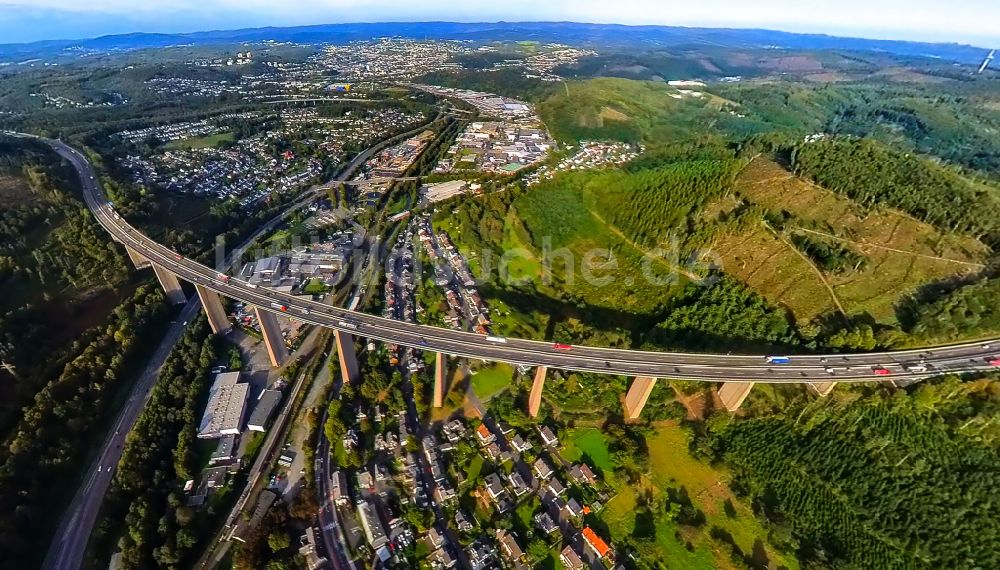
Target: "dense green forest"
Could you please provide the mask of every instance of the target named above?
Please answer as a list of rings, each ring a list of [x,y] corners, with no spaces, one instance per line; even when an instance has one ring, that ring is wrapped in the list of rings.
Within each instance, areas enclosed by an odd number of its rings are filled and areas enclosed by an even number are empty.
[[[705,203],[720,196],[731,184],[739,165],[732,161],[690,161],[671,164],[652,170],[630,172],[612,171],[591,177],[584,191],[594,195],[593,204],[608,222],[623,232],[629,240],[648,248],[659,246],[671,234],[687,234],[690,217],[699,211]]]
[[[41,390],[24,410],[11,439],[5,442],[0,469],[0,509],[8,515],[0,519],[0,549],[5,553],[0,568],[17,569],[36,566],[45,551],[38,547],[40,537],[48,537],[65,503],[75,491],[75,482],[88,458],[92,443],[98,440],[98,430],[111,416],[114,403],[127,387],[128,376],[150,348],[167,317],[168,309],[159,290],[143,286],[125,303],[114,310],[110,324],[79,340],[79,354],[63,368],[62,373]]]
[[[790,239],[796,247],[805,254],[819,267],[828,272],[835,273],[844,273],[863,269],[866,263],[865,257],[845,246],[835,242],[801,234],[793,234]]]
[[[75,171],[44,146],[32,141],[0,137],[0,175],[15,178],[23,177],[30,189],[29,196],[11,196],[0,205],[0,282],[11,288],[19,287],[18,280],[35,281],[43,287],[51,289],[69,285],[77,289],[84,289],[98,285],[114,285],[123,283],[124,264],[121,257],[100,234],[79,198],[79,182]]]
[[[678,298],[671,300],[662,320],[648,333],[646,342],[656,346],[681,346],[689,348],[710,350],[722,347],[747,347],[790,346],[801,342],[795,329],[785,311],[768,304],[764,298],[745,285],[729,277],[719,274],[715,283],[709,286],[690,284]]]
[[[1000,385],[995,381],[965,383],[953,379],[920,385],[910,394],[870,390],[854,400],[825,399],[789,405],[778,414],[769,414],[740,421],[728,421],[723,415],[708,422],[710,436],[699,445],[734,470],[736,489],[751,499],[776,534],[790,535],[786,545],[810,568],[970,568],[990,568],[1000,566],[1000,522],[995,513],[996,486],[1000,484],[1000,439],[995,420],[1000,411]]]
[[[1000,127],[1000,113],[996,107],[996,81],[985,78],[947,81],[938,85],[900,81],[876,77],[859,77],[856,82],[838,84],[795,81],[752,81],[712,84],[699,96],[685,95],[659,81],[638,81],[605,77],[567,82],[538,101],[538,110],[553,134],[561,140],[606,139],[644,142],[652,148],[680,142],[687,146],[726,143],[735,144],[757,135],[780,133],[794,140],[816,132],[873,138],[900,151],[933,155],[982,177],[1000,176],[1000,139],[994,135]],[[860,65],[870,72],[879,67],[871,62]],[[847,63],[861,61],[845,56]]]
[[[1000,225],[996,214],[1000,205],[1000,188],[975,183],[955,172],[920,157],[893,150],[873,140],[838,137],[798,145],[793,151],[792,160],[795,172],[811,178],[823,187],[843,194],[865,206],[886,205],[903,211],[945,230],[968,234],[991,241],[996,240]]]
[[[184,504],[185,497],[181,490],[185,480],[193,479],[200,467],[195,450],[197,424],[210,384],[209,370],[220,355],[220,340],[210,334],[206,319],[201,317],[191,325],[164,364],[149,400],[127,440],[95,530],[95,544],[100,553],[93,561],[93,567],[100,567],[96,560],[108,560],[114,545],[121,549],[123,568],[189,568],[195,547],[212,532],[213,514],[220,514],[212,504],[206,505],[207,513],[199,513]]]
[[[44,145],[30,140],[0,136],[0,194],[0,288],[5,292],[0,301],[0,359],[16,368],[13,380],[0,386],[0,433],[6,433],[16,419],[17,412],[80,350],[70,346],[77,336],[106,318],[128,277],[124,258],[104,236],[79,199],[79,182],[75,171]]]
[[[499,266],[481,267],[488,295],[521,312],[511,332],[575,342],[610,345],[726,350],[756,346],[791,346],[802,342],[784,309],[773,306],[750,288],[726,276],[705,274],[706,283],[694,284],[676,274],[664,284],[646,283],[644,271],[653,272],[656,264],[643,257],[645,251],[673,245],[682,249],[659,259],[664,265],[679,263],[712,232],[698,216],[704,203],[725,193],[739,164],[733,159],[681,161],[647,169],[621,170],[597,173],[570,173],[527,190],[518,189],[455,200],[454,207],[440,209],[436,217],[465,251],[501,253],[514,242],[542,258],[552,247],[577,257],[572,261],[553,253],[548,273],[524,274],[530,281],[511,280]],[[593,283],[569,272],[584,270],[576,265],[591,247],[608,245],[618,265],[607,273],[611,280]]]
[[[993,176],[1000,174],[1000,141],[993,134],[1000,125],[1000,114],[990,104],[990,93],[996,93],[989,79],[982,78],[975,81],[950,81],[938,86],[924,85],[918,82],[908,84],[874,80],[838,85],[813,85],[795,82],[779,84],[751,82],[713,87],[720,95],[740,104],[749,119],[771,124],[782,129],[802,133],[822,132],[874,138],[905,151],[914,151],[937,156],[952,163]]]
[[[1000,278],[989,278],[960,287],[942,296],[924,303],[916,303],[908,319],[908,329],[914,338],[927,343],[956,341],[965,338],[973,338],[995,333],[1000,329]]]

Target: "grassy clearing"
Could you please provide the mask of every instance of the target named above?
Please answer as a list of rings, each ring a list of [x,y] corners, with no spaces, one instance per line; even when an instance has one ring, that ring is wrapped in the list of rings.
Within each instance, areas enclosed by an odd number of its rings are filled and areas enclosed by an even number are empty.
[[[482,470],[484,462],[483,458],[480,454],[476,454],[465,469],[466,481],[472,482],[477,481]]]
[[[508,387],[512,379],[513,373],[513,369],[510,365],[503,363],[496,363],[480,369],[474,372],[471,379],[472,387],[476,394],[481,400],[486,401],[500,391]]]
[[[677,539],[679,527],[672,523],[659,522],[653,530],[655,539],[654,544],[661,560],[670,561],[668,567],[689,570],[713,570],[719,568],[728,568],[728,565],[717,565],[717,557],[706,541],[700,541],[696,544],[692,543],[692,549],[689,551],[685,543]],[[636,532],[637,520],[637,498],[635,489],[626,485],[607,504],[601,514],[601,519],[607,526],[611,536],[612,543],[622,541]],[[662,494],[656,489],[651,489],[656,500],[662,500]]]
[[[755,517],[751,509],[736,498],[727,485],[725,472],[716,470],[692,457],[688,452],[689,436],[677,424],[667,423],[658,426],[647,437],[650,459],[650,472],[637,483],[631,485],[611,478],[608,482],[618,490],[591,522],[600,527],[605,525],[613,543],[637,535],[650,537],[660,560],[668,561],[668,568],[701,569],[736,568],[731,555],[731,546],[711,536],[710,529],[717,528],[732,537],[732,543],[744,553],[756,553],[755,560],[762,566],[795,570],[799,568],[797,559],[775,551],[767,542],[768,532]],[[706,523],[697,527],[684,525],[663,516],[649,517],[640,497],[651,496],[651,504],[660,504],[669,499],[668,490],[687,495],[694,507],[704,513]],[[603,445],[603,438],[598,430],[578,429],[568,433],[564,456],[569,459],[586,447],[593,453],[598,444]]]
[[[561,140],[595,139],[609,139],[629,141],[645,140],[655,143],[674,141],[700,136],[704,131],[704,124],[713,120],[733,121],[731,115],[719,113],[721,99],[709,96],[698,98],[682,96],[676,89],[662,82],[629,80],[614,78],[598,78],[585,81],[567,82],[565,90],[559,90],[539,105],[540,114],[555,136]]]
[[[576,188],[567,185],[556,185],[544,191],[529,192],[518,199],[514,206],[534,244],[550,244],[550,252],[535,252],[548,258],[549,284],[539,284],[539,289],[556,298],[567,292],[582,299],[585,305],[636,314],[651,312],[670,297],[684,283],[669,283],[670,268],[646,261],[649,272],[666,285],[652,285],[646,278],[643,268],[645,251],[623,238],[621,231],[600,216],[601,198],[588,187]],[[506,235],[517,235],[508,218],[504,231]],[[613,252],[613,263],[607,256],[608,251]],[[553,208],[552,203],[558,203],[560,208]]]
[[[749,165],[737,179],[736,190],[741,197],[775,212],[785,211],[793,217],[786,227],[786,234],[798,232],[813,238],[836,242],[864,256],[868,263],[862,271],[824,275],[848,314],[868,314],[880,322],[891,324],[896,322],[894,307],[898,301],[923,283],[977,270],[987,254],[986,247],[974,239],[944,234],[931,226],[895,211],[887,210],[866,211],[855,203],[794,176],[773,161],[758,159]],[[771,301],[786,306],[802,323],[834,309],[831,297],[814,271],[792,248],[764,227],[719,235],[712,248],[721,255],[724,269],[756,289]]]
[[[231,132],[222,132],[200,137],[195,137],[182,139],[171,141],[164,145],[164,148],[171,149],[187,149],[210,148],[216,148],[223,143],[231,142],[235,142],[235,135]]]
[[[569,461],[584,461],[604,474],[611,474],[613,470],[606,438],[601,430],[594,428],[576,428],[568,431],[564,444],[562,455]]]
[[[728,532],[743,552],[753,552],[756,540],[766,542],[768,532],[755,517],[750,507],[739,501],[725,482],[725,474],[697,460],[688,453],[689,437],[678,425],[669,424],[658,427],[654,435],[647,439],[650,455],[650,477],[657,488],[680,487],[684,489],[696,507],[704,512],[708,522],[705,529],[716,526]],[[794,556],[785,556],[766,546],[769,559],[781,566],[791,569],[798,568],[798,563]],[[728,514],[724,505],[728,502],[732,507]]]
[[[807,322],[820,315],[836,309],[831,297],[821,281],[806,261],[762,225],[752,230],[739,233],[724,233],[714,240],[710,247],[721,257],[722,266],[727,273],[738,278],[762,294],[771,302],[786,307],[802,323]]]

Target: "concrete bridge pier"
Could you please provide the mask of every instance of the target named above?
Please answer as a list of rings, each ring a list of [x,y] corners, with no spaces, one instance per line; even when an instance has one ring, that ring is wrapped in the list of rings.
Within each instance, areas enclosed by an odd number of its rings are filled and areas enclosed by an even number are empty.
[[[276,315],[259,307],[255,307],[255,312],[262,334],[265,346],[268,352],[272,365],[276,368],[281,366],[288,360],[289,355]]]
[[[126,246],[125,248],[129,258],[137,269],[145,269],[150,267],[151,265],[150,261],[145,257],[130,247]]]
[[[656,378],[644,376],[639,376],[634,379],[626,395],[624,404],[625,412],[625,420],[630,421],[637,420],[654,387],[657,380]]]
[[[213,333],[223,335],[229,332],[232,328],[232,324],[227,315],[223,305],[221,296],[217,293],[197,284],[195,287],[208,321]]]
[[[533,382],[528,401],[528,415],[533,418],[537,417],[540,407],[543,389],[547,373],[547,366],[540,366],[536,368]]]
[[[816,382],[814,383],[808,383],[807,385],[808,389],[814,393],[819,396],[826,396],[830,394],[838,382]]]
[[[345,385],[350,384],[356,384],[361,381],[359,364],[357,358],[353,337],[349,334],[340,330],[334,331],[337,352],[340,364],[342,380]]]
[[[749,394],[755,383],[753,382],[725,382],[718,390],[718,395],[723,405],[728,411],[732,412],[738,409]]]
[[[433,391],[432,405],[435,409],[442,407],[446,388],[446,354],[439,352],[436,354],[435,371]]]
[[[156,264],[151,264],[155,274],[164,290],[167,300],[171,305],[184,304],[187,300],[179,280],[176,275]]]

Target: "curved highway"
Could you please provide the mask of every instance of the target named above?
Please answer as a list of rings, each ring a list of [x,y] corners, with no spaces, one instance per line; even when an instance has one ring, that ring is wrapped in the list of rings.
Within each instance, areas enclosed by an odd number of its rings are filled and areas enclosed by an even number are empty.
[[[768,362],[764,356],[664,352],[578,346],[558,346],[548,342],[511,338],[488,337],[479,334],[399,321],[326,305],[286,294],[252,286],[240,280],[223,276],[213,269],[177,254],[137,231],[117,214],[104,195],[91,165],[84,155],[60,141],[44,139],[75,166],[82,180],[87,205],[100,224],[118,241],[183,279],[215,291],[222,295],[306,322],[385,342],[464,357],[587,372],[707,381],[743,381],[767,383],[790,383],[838,381],[859,382],[894,380],[912,380],[948,373],[964,373],[1000,367],[1000,340],[961,344],[924,349],[877,353],[791,356],[786,363]]]

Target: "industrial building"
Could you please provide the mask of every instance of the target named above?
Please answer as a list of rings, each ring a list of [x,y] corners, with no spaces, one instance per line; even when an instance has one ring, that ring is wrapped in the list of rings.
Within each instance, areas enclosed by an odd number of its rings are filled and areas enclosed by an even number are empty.
[[[357,503],[357,510],[367,541],[373,548],[378,549],[387,543],[385,531],[373,505],[367,501],[363,500]]]
[[[211,388],[208,403],[200,423],[198,437],[202,439],[211,439],[229,435],[236,435],[240,433],[246,409],[249,385],[245,383],[239,383],[240,372],[227,372],[217,374]]]
[[[264,390],[260,395],[247,423],[247,428],[251,431],[265,432],[270,419],[281,400],[283,394],[279,391],[273,390]]]
[[[219,443],[210,457],[209,465],[213,467],[218,466],[229,465],[236,461],[236,435],[224,435],[219,439]]]

